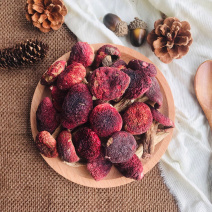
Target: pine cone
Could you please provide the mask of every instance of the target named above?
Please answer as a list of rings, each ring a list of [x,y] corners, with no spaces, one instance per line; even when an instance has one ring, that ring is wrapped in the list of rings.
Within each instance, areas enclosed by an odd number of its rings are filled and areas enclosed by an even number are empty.
[[[48,50],[48,46],[41,42],[36,40],[36,41],[27,40],[27,41],[18,44],[14,47],[1,50],[0,51],[0,68],[10,68],[14,67],[16,68],[25,65],[34,63],[44,58],[45,57]]]
[[[61,27],[64,22],[64,17],[67,13],[67,10],[64,4],[63,0],[27,0],[26,7],[25,6],[26,12],[26,17],[28,21],[32,22],[34,26],[40,29],[40,31],[45,32],[45,33],[50,31],[51,29],[56,30],[57,30]]]
[[[192,43],[193,40],[191,36],[190,29],[190,25],[188,22],[184,21],[180,22],[177,18],[173,17],[169,17],[164,20],[165,19],[160,19],[155,22],[154,25],[154,29],[148,34],[147,38],[147,42],[151,45],[152,49],[157,57],[159,57],[160,60],[165,63],[169,63],[174,59],[179,59],[181,58],[188,53],[189,49],[189,47]]]

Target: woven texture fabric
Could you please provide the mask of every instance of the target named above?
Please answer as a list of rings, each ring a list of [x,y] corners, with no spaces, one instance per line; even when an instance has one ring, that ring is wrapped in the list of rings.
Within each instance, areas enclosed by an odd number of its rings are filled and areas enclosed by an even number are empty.
[[[52,63],[59,57],[71,49],[76,40],[75,36],[64,24],[60,30],[46,34],[42,33],[26,21],[24,8],[26,0],[6,0],[0,2],[0,17],[1,21],[0,40],[0,48],[10,47],[19,42],[28,39],[39,39],[49,45],[49,51],[46,58],[42,61],[29,67],[25,67],[17,70],[0,70],[0,166],[0,212],[19,211],[91,211],[157,211],[169,211],[174,212],[179,210],[174,199],[163,182],[158,166],[154,168],[139,182],[134,182],[127,185],[115,188],[101,189],[84,187],[71,182],[67,180],[58,174],[51,168],[47,164],[42,158],[35,147],[32,139],[29,116],[32,97],[37,84],[42,74],[51,63]]]

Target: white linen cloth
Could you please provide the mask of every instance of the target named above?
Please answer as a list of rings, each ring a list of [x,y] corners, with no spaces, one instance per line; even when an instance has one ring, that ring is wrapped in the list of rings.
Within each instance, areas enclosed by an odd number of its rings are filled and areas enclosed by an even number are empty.
[[[159,164],[163,178],[170,191],[175,197],[181,211],[191,212],[207,212],[212,211],[212,205],[210,200],[211,190],[212,170],[210,167],[211,161],[211,130],[202,110],[196,99],[193,83],[195,74],[198,67],[202,62],[208,59],[212,59],[212,0],[206,0],[202,1],[196,0],[147,0],[68,0],[64,0],[68,9],[68,13],[65,18],[66,25],[75,33],[79,40],[91,43],[113,43],[123,45],[134,49],[140,52],[146,56],[161,70],[169,84],[174,98],[176,113],[175,127],[173,138],[166,152],[161,159]],[[164,64],[155,56],[147,42],[140,47],[134,47],[130,44],[129,37],[118,37],[111,31],[105,27],[102,21],[105,14],[110,13],[116,14],[124,21],[128,23],[132,21],[135,17],[139,17],[147,23],[149,33],[153,28],[154,22],[161,17],[160,11],[171,17],[176,17],[182,21],[187,21],[190,23],[193,40],[189,53],[181,59],[175,60],[170,64]]]

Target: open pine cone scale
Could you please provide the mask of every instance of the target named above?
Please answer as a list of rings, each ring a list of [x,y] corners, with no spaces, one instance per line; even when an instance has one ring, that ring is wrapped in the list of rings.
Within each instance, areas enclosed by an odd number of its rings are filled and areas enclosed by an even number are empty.
[[[192,43],[192,39],[190,31],[190,26],[188,22],[184,21],[180,22],[177,18],[169,17],[169,18],[157,20],[154,25],[155,29],[150,32],[147,38],[148,43],[151,45],[152,49],[157,57],[159,57],[160,60],[165,63],[169,63],[174,59],[178,59],[184,56],[189,51],[189,47]]]
[[[64,22],[64,17],[67,13],[67,10],[62,0],[27,0],[26,9],[26,19],[33,23],[34,26],[38,28],[43,32],[48,32],[52,29],[57,30],[61,27]]]

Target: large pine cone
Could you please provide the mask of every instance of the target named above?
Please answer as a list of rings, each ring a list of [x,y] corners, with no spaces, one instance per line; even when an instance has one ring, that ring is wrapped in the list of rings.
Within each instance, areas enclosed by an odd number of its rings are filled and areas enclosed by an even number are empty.
[[[189,49],[189,47],[192,43],[192,39],[190,31],[190,25],[188,22],[184,21],[180,22],[177,18],[173,17],[169,17],[164,20],[165,19],[160,19],[155,22],[154,25],[154,29],[148,34],[147,38],[147,42],[151,45],[152,49],[157,57],[159,57],[160,60],[165,63],[169,63],[174,59],[179,59],[181,58],[188,53]]]
[[[52,29],[57,30],[61,27],[64,22],[64,17],[67,13],[67,10],[64,4],[63,0],[27,0],[26,7],[26,17],[28,21],[32,22],[34,26],[40,29],[40,31],[44,32],[48,32]]]

